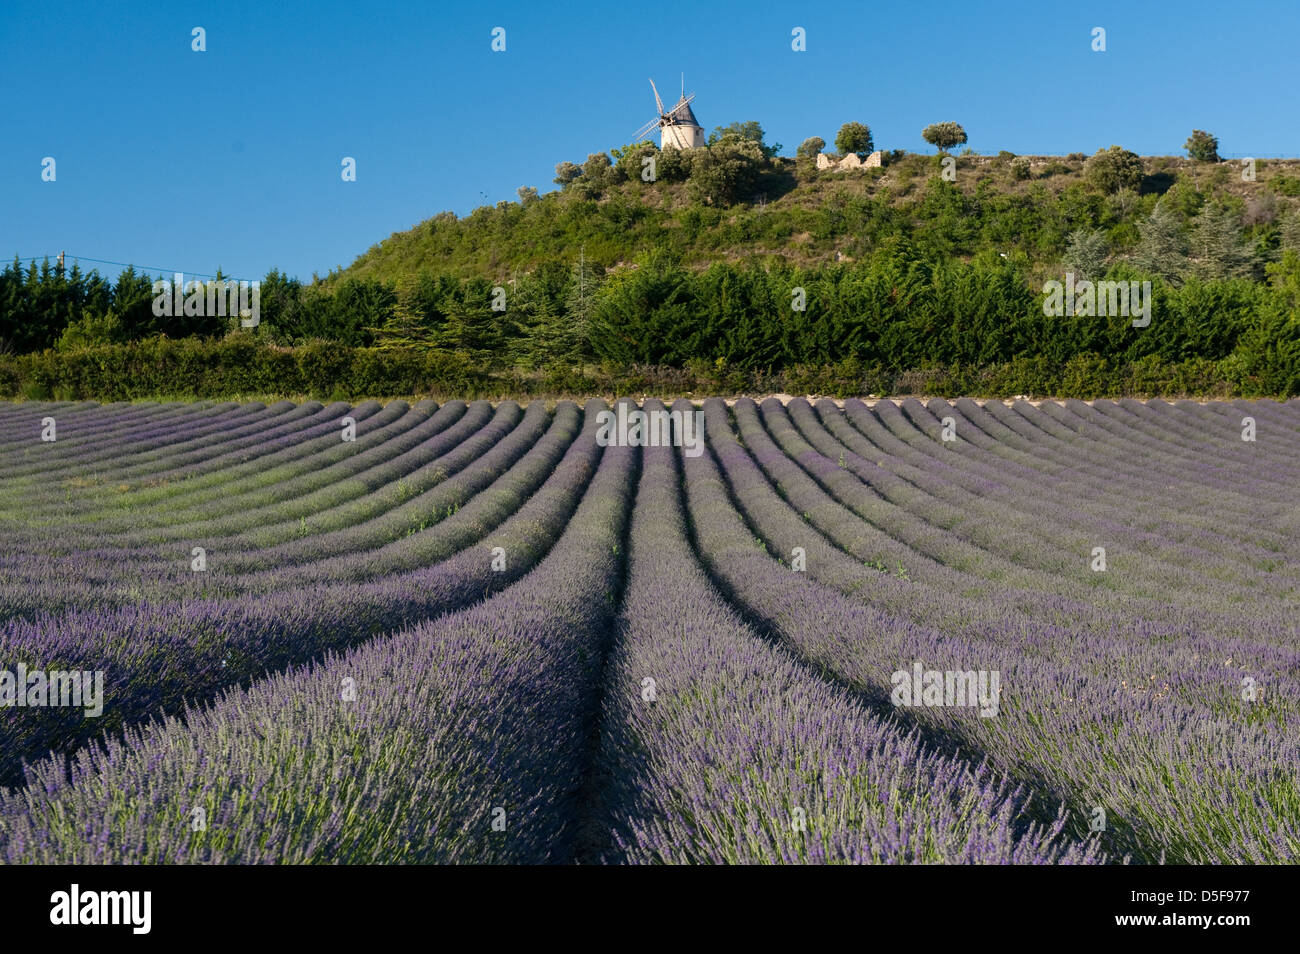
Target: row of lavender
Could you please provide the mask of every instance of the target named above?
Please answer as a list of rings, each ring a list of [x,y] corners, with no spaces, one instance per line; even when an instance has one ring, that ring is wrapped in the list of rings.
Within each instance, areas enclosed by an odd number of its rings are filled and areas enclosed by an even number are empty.
[[[213,479],[224,480],[224,490],[209,490],[203,495],[222,494],[222,500],[204,500],[201,509],[232,508],[235,513],[218,527],[210,521],[177,520],[169,508],[144,494],[117,494],[116,506],[134,508],[122,518],[130,522],[173,521],[165,531],[169,539],[182,543],[218,541],[212,560],[221,567],[223,580],[260,558],[278,568],[319,555],[320,548],[346,551],[365,547],[404,528],[408,535],[434,516],[458,506],[457,488],[443,488],[439,499],[413,499],[396,515],[387,514],[377,524],[367,519],[391,506],[391,500],[374,491],[394,483],[397,496],[420,495],[426,484],[444,479],[447,472],[460,468],[510,423],[498,420],[496,433],[476,434],[471,446],[458,447],[453,459],[410,473],[412,461],[402,458],[385,468],[370,467],[365,481],[340,480],[348,474],[331,469],[310,474],[316,485],[325,484],[330,495],[303,494],[303,484],[285,480],[286,474],[271,469],[259,484],[271,484],[254,497],[274,500],[262,511],[244,490],[248,474],[215,472]],[[101,548],[101,564],[108,569],[139,566],[130,553],[122,551],[114,535],[104,533],[103,514],[88,515],[82,510],[75,511],[79,530],[95,525]],[[189,552],[182,546],[168,544],[160,565],[148,565],[146,577],[187,573]],[[15,508],[21,508],[29,523],[33,511],[41,512],[41,498],[26,488],[15,488]],[[497,458],[512,459],[533,435],[522,429],[508,447],[496,447]],[[351,454],[346,466],[353,472],[368,463],[361,455],[334,442],[331,450]],[[187,506],[194,508],[195,483],[205,479],[188,473],[183,484]],[[36,543],[43,549],[69,549],[57,536],[42,535]],[[453,446],[473,424],[466,420],[456,432],[445,435],[444,446]],[[362,498],[358,505],[333,512],[337,498],[348,495]],[[288,435],[293,454],[310,444],[305,435]],[[75,479],[83,484],[92,479],[86,476],[83,460],[70,465],[79,476]],[[384,452],[392,454],[392,435],[378,435]],[[427,458],[437,443],[426,442],[417,448]],[[58,508],[67,523],[69,505],[60,501],[50,505]],[[498,413],[498,417],[519,411],[506,404]],[[278,514],[282,515],[273,530],[263,525]],[[239,526],[251,525],[257,529],[240,535]],[[154,474],[150,483],[167,480]],[[443,410],[456,413],[464,408],[449,407]],[[46,486],[55,474],[43,475]],[[343,526],[342,532],[331,532],[332,526]],[[486,415],[485,405],[475,409]],[[84,564],[76,571],[85,574]],[[119,484],[118,491],[131,485]]]
[[[986,768],[929,754],[917,736],[878,717],[738,623],[720,629],[711,640],[740,656],[728,667],[699,669],[698,647],[677,644],[679,597],[711,601],[725,615],[685,540],[672,450],[650,451],[640,480],[633,448],[608,449],[570,525],[533,573],[486,603],[256,682],[176,718],[128,730],[125,736],[34,767],[27,786],[0,800],[0,838],[8,861],[561,861],[577,856],[593,860],[1096,860],[1094,849],[1057,843],[1061,823],[1049,830],[1020,818],[1022,795]],[[698,774],[697,758],[719,767],[724,779],[746,780],[755,755],[749,744],[727,744],[719,730],[734,731],[739,711],[752,738],[769,737],[770,781],[760,782],[740,824],[707,838],[708,812],[723,820],[738,807],[734,795],[698,789],[677,792],[695,805],[689,817],[693,842],[666,828],[666,842],[644,834],[674,820],[654,804],[624,797],[629,789],[665,799]],[[630,688],[615,659],[636,646],[639,636],[650,651],[669,651],[674,665],[653,656],[640,663],[661,673],[661,696],[637,678]],[[606,741],[642,732],[674,766],[644,763],[641,745],[592,745],[596,726]],[[622,599],[626,523],[639,485],[626,599]],[[802,750],[823,767],[826,794],[791,757]],[[665,575],[690,582],[687,592],[660,592],[655,582]],[[692,707],[701,724],[680,724],[673,709]],[[686,622],[706,640],[713,619]],[[638,712],[618,717],[631,690]],[[810,733],[806,724],[812,712],[824,721]],[[670,729],[656,740],[654,724]]]
[[[519,409],[504,404],[489,434],[473,431],[483,420],[474,414],[440,441],[419,443],[422,434],[407,435],[403,443],[414,441],[423,460],[403,455],[382,469],[372,452],[390,455],[401,448],[389,433],[373,435],[378,445],[362,454],[335,441],[330,444],[331,451],[349,455],[345,469],[321,468],[318,457],[298,465],[303,468],[317,467],[306,486],[278,469],[266,469],[272,455],[261,454],[255,463],[265,472],[256,482],[251,482],[245,466],[240,472],[218,469],[204,477],[189,472],[174,488],[167,485],[167,474],[158,475],[156,465],[147,483],[165,485],[139,490],[118,481],[118,474],[88,476],[85,462],[77,459],[67,464],[79,486],[110,480],[117,485],[114,506],[129,509],[117,517],[118,524],[136,525],[164,521],[161,533],[171,542],[158,545],[167,551],[145,567],[149,580],[161,575],[179,575],[187,580],[189,551],[183,545],[198,540],[214,543],[213,563],[228,586],[248,586],[248,582],[231,583],[230,578],[261,560],[279,570],[286,565],[314,561],[324,550],[346,552],[363,549],[403,531],[408,535],[427,525],[430,518],[454,509],[475,487],[443,488],[438,498],[424,499],[423,491],[464,466],[512,425],[508,418]],[[138,554],[125,549],[120,534],[108,531],[102,505],[99,513],[85,513],[91,494],[77,494],[77,509],[70,509],[71,492],[55,493],[57,500],[11,481],[12,514],[21,512],[27,525],[48,508],[56,508],[65,525],[74,517],[78,532],[94,526],[105,573],[139,567]],[[495,446],[496,459],[509,463],[535,435],[533,428],[523,428],[514,433],[510,446]],[[43,533],[34,540],[25,541],[45,552],[81,550],[56,534]],[[1108,480],[1127,477],[1134,470],[1121,460],[1115,468],[1084,463],[1083,474],[1109,474]],[[1153,474],[1138,472],[1122,493],[1139,504]],[[1273,539],[1253,544],[1256,564],[1273,558],[1265,547],[1276,548],[1285,535],[1274,533]],[[300,454],[313,443],[309,433],[291,433],[283,439],[290,444],[289,453]],[[224,520],[193,519],[204,511],[232,511]],[[1053,570],[1069,563],[1073,556],[1063,549],[1054,561]],[[929,514],[930,519],[939,518],[945,530],[951,521],[945,513]],[[48,488],[57,472],[41,474],[41,485]],[[398,514],[387,514],[395,499],[405,500]],[[456,454],[438,458],[437,450],[456,446]],[[174,507],[182,502],[190,510],[178,520]],[[171,467],[171,472],[195,466],[187,460]],[[303,493],[312,486],[326,488],[326,494]],[[367,466],[363,479],[350,480],[350,475]],[[158,493],[172,494],[171,503],[155,499]],[[533,427],[542,419],[540,409],[534,407]],[[459,446],[467,432],[475,434],[475,440]],[[138,482],[143,482],[138,465],[130,469]],[[455,415],[465,408],[452,406],[442,410]],[[473,409],[485,416],[489,411],[484,404]],[[352,499],[354,504],[339,506],[340,497]],[[881,472],[874,469],[864,477],[874,480]],[[857,455],[850,455],[850,467],[858,467]],[[423,467],[431,457],[439,460],[436,466]],[[1037,493],[1027,499],[1031,507],[1038,499]],[[384,487],[393,492],[388,496],[376,492]],[[138,541],[141,530],[127,534]],[[20,571],[9,567],[11,580]],[[1258,507],[1258,499],[1250,499],[1249,506]],[[198,483],[218,486],[198,489]],[[250,482],[261,490],[248,491]],[[963,433],[958,443],[971,439]],[[1022,517],[1032,525],[1033,515]],[[337,411],[324,416],[337,419]],[[75,572],[86,574],[83,564]],[[956,560],[965,556],[958,548]],[[48,562],[41,569],[50,573]],[[952,552],[941,554],[953,560]]]
[[[44,708],[0,725],[0,774],[8,781],[20,776],[22,761],[78,744],[95,735],[179,709],[187,701],[203,699],[219,689],[469,604],[521,577],[552,544],[577,503],[574,491],[591,476],[601,453],[595,439],[595,416],[603,405],[591,403],[581,438],[574,440],[584,415],[570,403],[557,407],[550,431],[513,467],[495,479],[486,459],[477,463],[475,480],[488,486],[445,520],[435,521],[408,545],[427,558],[396,564],[388,573],[372,572],[364,580],[347,582],[322,574],[312,579],[287,566],[278,585],[248,596],[205,594],[13,618],[0,627],[0,646],[6,659],[34,668],[105,671],[105,715],[91,724],[68,709]],[[350,555],[373,566],[395,563],[391,546]],[[317,564],[328,570],[337,562],[323,559]],[[510,556],[494,561],[495,548]]]
[[[1144,561],[1131,561],[1137,581],[1116,580],[1114,590],[1093,587],[1087,549],[1077,550],[1079,596],[1019,586],[1012,570],[1031,584],[1069,582],[1065,577],[1030,576],[1066,542],[1044,545],[1007,531],[1004,546],[1025,554],[1020,565],[1008,561],[1005,581],[918,555],[900,540],[942,551],[953,563],[962,539],[958,527],[937,538],[883,501],[888,481],[878,476],[871,485],[847,478],[850,450],[836,461],[806,451],[789,419],[801,419],[810,439],[826,440],[807,406],[766,403],[760,411],[744,401],[734,409],[744,447],[730,435],[721,402],[708,403],[711,441],[721,468],[709,457],[685,461],[693,510],[699,493],[698,543],[718,583],[746,613],[823,672],[889,707],[892,675],[922,661],[928,671],[998,671],[1002,690],[995,718],[982,718],[968,710],[923,707],[900,710],[940,742],[987,754],[998,769],[1033,784],[1043,816],[1064,803],[1075,835],[1097,834],[1103,846],[1141,860],[1221,861],[1293,859],[1300,844],[1294,781],[1297,761],[1296,602],[1294,587],[1232,587],[1219,577],[1200,594],[1193,582],[1148,598]],[[803,574],[768,557],[755,540],[780,555],[804,548]],[[996,505],[991,487],[966,501],[962,516]],[[1169,499],[1196,500],[1197,488],[1187,479]],[[1062,521],[1044,518],[1040,530],[1047,539],[1061,533]],[[953,466],[965,471],[964,451],[940,449]],[[1253,525],[1265,533],[1276,512],[1264,507]],[[1163,551],[1193,564],[1198,557],[1166,543]],[[902,574],[872,571],[898,556]],[[1223,537],[1240,536],[1243,526],[1225,519]],[[1096,528],[1119,534],[1125,525],[1096,519]],[[1020,497],[1000,506],[1010,525]],[[1213,495],[1197,502],[1203,513],[1215,514]],[[890,529],[892,537],[858,516],[861,511]],[[835,421],[840,410],[822,405],[822,420]],[[718,513],[732,522],[726,533],[717,532]],[[851,420],[863,408],[850,404],[842,418]],[[803,467],[775,447],[776,436]],[[1042,496],[1053,496],[1052,481],[1042,480]],[[997,555],[985,550],[975,559],[993,563]],[[1202,558],[1208,576],[1216,565]]]
[[[594,437],[597,401],[582,416],[575,407],[464,406],[2,408],[0,487],[7,600],[0,649],[25,664],[110,661],[112,716],[96,726],[50,709],[0,723],[6,777],[50,749],[77,753],[71,785],[56,761],[40,764],[0,811],[0,838],[10,859],[434,860],[986,860],[1291,860],[1297,848],[1294,503],[1300,416],[1295,405],[1021,404],[740,404],[705,403],[709,454],[682,457],[682,486],[670,450],[647,449],[621,608],[622,543],[584,567],[611,597],[576,611],[552,577],[554,544],[602,455]],[[537,740],[491,707],[515,705],[518,679],[481,662],[476,689],[445,688],[475,714],[444,713],[440,744],[490,747],[488,775],[455,770],[473,798],[435,824],[418,811],[377,831],[328,818],[300,838],[244,798],[271,785],[279,812],[323,769],[293,738],[242,761],[258,783],[234,780],[231,797],[189,806],[224,825],[149,835],[189,798],[185,785],[137,798],[98,828],[96,854],[81,853],[86,834],[57,834],[48,821],[82,819],[138,769],[137,754],[200,726],[247,742],[248,698],[355,656],[391,688],[396,657],[423,653],[408,626],[502,590],[487,603],[423,627],[469,621],[458,646],[545,646],[540,706],[573,751],[544,772],[529,761]],[[1003,683],[993,719],[944,708],[892,706],[890,676],[923,662],[926,669],[997,671]],[[579,511],[635,493],[637,454],[609,452]],[[198,530],[223,561],[199,586],[175,571],[175,546]],[[385,750],[384,813],[426,783],[398,778],[413,750]],[[51,416],[61,419],[62,456],[41,453],[12,435]],[[331,762],[353,818],[372,780]],[[325,740],[339,729],[312,699],[301,711],[301,731]],[[410,822],[428,843],[396,853],[390,838]],[[103,729],[129,729],[103,753],[82,746]],[[135,574],[157,589],[102,596]],[[493,804],[486,842],[480,795],[509,790]],[[357,437],[339,449],[339,417],[352,418]],[[175,770],[204,783],[205,757]],[[144,719],[183,712],[186,720],[143,729]],[[264,763],[276,751],[306,772]]]
[[[419,406],[366,430],[366,421],[357,422],[355,440],[341,442],[337,423],[350,418],[331,407],[304,421],[251,423],[225,432],[180,440],[165,430],[150,441],[173,440],[174,446],[164,454],[142,453],[119,434],[101,434],[97,443],[117,448],[117,460],[95,461],[102,451],[79,454],[74,447],[67,463],[40,476],[45,487],[61,478],[79,491],[89,486],[100,493],[79,492],[75,509],[37,488],[15,481],[5,495],[30,525],[41,525],[43,514],[56,507],[67,533],[43,535],[36,543],[45,575],[93,589],[100,601],[114,597],[106,587],[137,571],[155,587],[187,596],[200,585],[235,591],[232,574],[396,543],[448,516],[533,448],[536,456],[554,450],[555,437],[543,448],[534,448],[549,419],[545,407],[537,403],[525,413],[509,402],[493,411],[484,401],[468,407],[458,402],[434,412]],[[86,581],[85,550],[70,534],[95,533],[93,580]],[[190,556],[197,545],[209,556],[210,572],[201,578],[193,575]],[[571,414],[556,416],[553,430],[571,438],[574,422]],[[256,455],[238,447],[252,438],[263,442]],[[422,563],[417,553],[407,558],[408,567]],[[26,568],[10,567],[11,580]],[[335,567],[335,576],[343,579],[346,569]]]

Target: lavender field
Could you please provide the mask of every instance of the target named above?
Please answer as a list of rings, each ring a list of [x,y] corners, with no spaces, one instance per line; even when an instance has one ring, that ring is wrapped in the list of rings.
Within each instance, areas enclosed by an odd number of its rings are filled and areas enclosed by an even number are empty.
[[[604,403],[359,403],[1,404],[0,416],[0,860],[9,863],[1287,863],[1300,856],[1300,403],[897,401],[676,402],[677,422],[700,417],[703,443],[609,439]]]

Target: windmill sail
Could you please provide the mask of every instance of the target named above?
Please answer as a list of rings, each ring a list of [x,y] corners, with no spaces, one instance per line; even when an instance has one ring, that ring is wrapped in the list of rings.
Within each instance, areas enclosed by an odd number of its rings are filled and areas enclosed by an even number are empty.
[[[634,141],[639,141],[658,125],[661,132],[661,148],[695,148],[704,145],[703,131],[694,114],[690,104],[695,97],[694,93],[687,95],[683,92],[678,102],[669,110],[665,111],[663,102],[652,78],[650,82],[653,91],[657,110],[657,116],[643,125],[634,136]]]
[[[694,94],[688,97],[683,96],[668,114],[672,122],[682,124],[698,126],[699,124],[690,106],[690,101],[694,98]]]

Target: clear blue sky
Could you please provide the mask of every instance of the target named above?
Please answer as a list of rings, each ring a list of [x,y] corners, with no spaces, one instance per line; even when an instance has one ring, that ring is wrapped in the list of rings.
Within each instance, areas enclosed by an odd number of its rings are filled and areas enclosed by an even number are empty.
[[[1300,5],[1287,2],[933,2],[715,3],[643,2],[568,4],[353,2],[1,2],[0,15],[0,257],[68,252],[79,256],[256,279],[275,266],[303,279],[349,263],[368,247],[447,208],[463,215],[483,203],[515,198],[521,184],[549,191],[555,163],[625,144],[654,111],[648,76],[675,97],[683,70],[702,126],[756,118],[787,154],[812,134],[830,141],[843,121],[866,121],[879,148],[928,149],[918,134],[926,123],[951,119],[965,124],[971,147],[983,153],[1090,153],[1115,142],[1143,154],[1178,154],[1193,126],[1216,133],[1224,156],[1300,156],[1300,72],[1293,46],[1300,31]],[[343,156],[357,158],[357,183],[340,181]],[[791,51],[791,29],[807,30],[807,52]],[[1107,29],[1107,52],[1091,51],[1091,30]],[[190,50],[194,26],[206,28],[207,52]],[[506,52],[491,52],[491,30],[506,28]],[[57,182],[41,182],[41,160],[57,161]]]

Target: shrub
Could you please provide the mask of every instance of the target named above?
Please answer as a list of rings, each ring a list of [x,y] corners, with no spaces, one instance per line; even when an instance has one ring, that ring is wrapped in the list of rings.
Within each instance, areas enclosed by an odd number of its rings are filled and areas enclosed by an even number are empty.
[[[582,168],[570,161],[564,161],[557,164],[555,168],[556,175],[553,181],[557,184],[564,186],[576,180],[582,173]]]
[[[591,179],[601,179],[607,174],[612,165],[610,156],[603,152],[590,154],[582,167],[583,175]]]
[[[350,398],[424,393],[472,397],[484,392],[490,380],[468,357],[459,354],[393,349],[351,348],[321,341],[296,349],[260,345],[251,335],[238,334],[219,340],[152,338],[130,343],[60,352],[53,350],[9,358],[0,367],[0,395],[44,399],[117,401],[156,396],[182,396],[200,399],[225,399],[248,394],[305,394],[318,397],[346,395]]]
[[[782,147],[779,142],[768,146],[764,140],[765,134],[759,121],[733,122],[725,127],[721,126],[715,128],[708,138],[707,145],[711,147],[726,143],[752,143],[765,159],[770,159],[777,155]]]
[[[1143,178],[1143,165],[1140,157],[1134,153],[1113,144],[1108,150],[1100,150],[1085,162],[1084,172],[1088,182],[1098,189],[1108,194],[1115,193],[1125,188],[1137,189]]]
[[[826,143],[821,137],[814,136],[806,139],[801,144],[796,151],[796,157],[803,158],[813,158],[824,150]]]
[[[704,203],[717,206],[730,206],[753,194],[763,162],[763,156],[758,146],[749,140],[721,142],[704,150],[697,150],[691,162],[690,186],[693,197]]]
[[[1193,160],[1204,162],[1219,162],[1219,156],[1217,152],[1218,138],[1207,132],[1200,130],[1193,130],[1192,134],[1184,144],[1184,148]]]
[[[1280,174],[1269,180],[1268,186],[1273,192],[1290,197],[1300,196],[1300,178],[1289,176],[1285,174]]]

